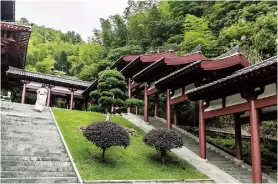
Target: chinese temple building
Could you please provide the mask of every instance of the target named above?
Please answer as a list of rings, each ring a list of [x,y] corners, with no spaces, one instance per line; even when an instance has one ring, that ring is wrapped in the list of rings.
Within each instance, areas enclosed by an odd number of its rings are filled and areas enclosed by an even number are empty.
[[[88,99],[83,96],[82,94],[84,90],[92,84],[88,82],[83,81],[60,77],[53,75],[39,73],[35,72],[25,71],[24,69],[26,62],[26,57],[29,39],[32,31],[32,27],[15,23],[15,1],[1,1],[1,88],[5,88],[7,89],[17,87],[22,87],[22,96],[21,103],[25,103],[25,97],[27,91],[33,93],[44,84],[48,87],[48,93],[47,106],[54,106],[57,97],[66,99],[68,104],[68,108],[71,109],[74,107],[74,99],[84,103],[86,107]]]
[[[275,120],[277,117],[277,56],[268,59],[260,62],[254,65],[250,64],[240,51],[239,46],[236,46],[229,51],[213,59],[208,59],[202,52],[200,45],[184,56],[178,56],[172,51],[164,53],[152,53],[148,54],[124,56],[114,63],[111,68],[119,71],[126,77],[128,85],[128,95],[130,99],[135,92],[144,91],[144,122],[148,122],[149,113],[148,110],[150,96],[154,95],[155,99],[154,110],[154,116],[158,116],[158,93],[166,93],[166,127],[170,129],[173,124],[177,124],[177,115],[174,106],[187,100],[199,102],[199,154],[201,159],[206,159],[206,119],[224,115],[234,115],[235,125],[236,159],[242,160],[241,125],[250,123],[251,135],[252,168],[253,182],[258,183],[263,182],[262,178],[260,144],[259,125],[261,121],[270,120]],[[98,79],[84,91],[82,95],[87,96],[92,91],[97,89]],[[136,107],[135,114],[138,115],[138,107]],[[131,112],[129,107],[126,112]]]

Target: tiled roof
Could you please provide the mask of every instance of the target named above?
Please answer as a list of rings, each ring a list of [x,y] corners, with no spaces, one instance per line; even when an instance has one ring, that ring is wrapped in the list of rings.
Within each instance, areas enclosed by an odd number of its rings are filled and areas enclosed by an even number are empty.
[[[221,79],[215,81],[207,84],[190,90],[184,93],[189,95],[192,94],[196,92],[200,92],[203,90],[210,88],[210,87],[223,84],[224,82],[232,80],[246,74],[252,73],[254,71],[265,68],[266,67],[271,65],[275,65],[275,63],[277,68],[277,60],[278,56],[275,56],[253,65],[251,65],[247,67],[242,69],[235,72],[231,75]]]
[[[186,71],[191,68],[195,66],[196,66],[201,63],[201,61],[202,60],[196,61],[176,71],[160,79],[153,84],[156,85],[161,82],[168,78],[170,78],[178,73],[185,71]]]
[[[20,79],[32,80],[33,81],[47,83],[69,87],[75,87],[84,89],[88,87],[93,83],[85,81],[77,80],[70,79],[48,74],[44,74],[36,72],[27,71],[20,69],[12,67],[10,67],[8,71],[6,71],[7,76],[12,76],[17,77]]]
[[[30,32],[32,31],[32,27],[31,26],[23,25],[12,22],[5,22],[1,21],[1,29],[16,31],[26,31]]]

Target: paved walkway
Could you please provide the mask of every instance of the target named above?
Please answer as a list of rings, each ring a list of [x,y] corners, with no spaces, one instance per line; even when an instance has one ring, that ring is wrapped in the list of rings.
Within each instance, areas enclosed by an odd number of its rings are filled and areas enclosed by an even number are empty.
[[[240,182],[228,174],[212,164],[203,159],[202,159],[195,153],[186,147],[184,146],[181,148],[177,149],[173,149],[172,152],[176,154],[178,156],[186,161],[197,169],[201,172],[208,176],[208,177],[212,179],[217,183],[240,183]],[[140,118],[135,115],[131,114],[122,114],[122,118],[123,117],[131,122],[146,132],[150,131],[152,129],[156,127],[146,123]]]

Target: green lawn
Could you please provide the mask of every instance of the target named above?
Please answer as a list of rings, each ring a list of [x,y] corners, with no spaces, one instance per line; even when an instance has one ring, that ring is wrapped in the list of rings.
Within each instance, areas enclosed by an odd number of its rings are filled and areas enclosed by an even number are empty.
[[[73,111],[57,109],[53,109],[54,114],[67,144],[83,180],[117,180],[140,179],[189,179],[206,178],[208,177],[202,174],[185,162],[172,155],[168,158],[168,162],[164,165],[160,163],[160,158],[155,149],[146,146],[142,141],[144,134],[145,133],[130,122],[119,116],[112,116],[111,121],[118,123],[125,127],[135,128],[138,132],[138,137],[132,136],[130,144],[125,150],[123,147],[112,147],[108,149],[105,154],[106,162],[100,162],[101,150],[83,137],[82,133],[77,130],[76,126],[85,126],[93,122],[105,120],[105,115],[91,112]]]

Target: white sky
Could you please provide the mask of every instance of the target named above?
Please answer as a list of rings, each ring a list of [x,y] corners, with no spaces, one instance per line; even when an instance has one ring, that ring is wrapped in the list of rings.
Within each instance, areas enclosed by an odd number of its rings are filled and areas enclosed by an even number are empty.
[[[72,31],[80,34],[85,42],[88,36],[92,36],[92,30],[95,28],[100,30],[100,18],[107,18],[111,15],[118,14],[123,14],[124,10],[127,6],[127,0],[82,0],[68,1],[62,0],[58,1],[48,0],[49,1],[35,0],[30,1],[22,0],[16,0],[15,5],[16,5],[15,10],[16,20],[18,20],[22,17],[26,17],[29,21],[39,25],[43,25],[60,30],[63,32]]]

